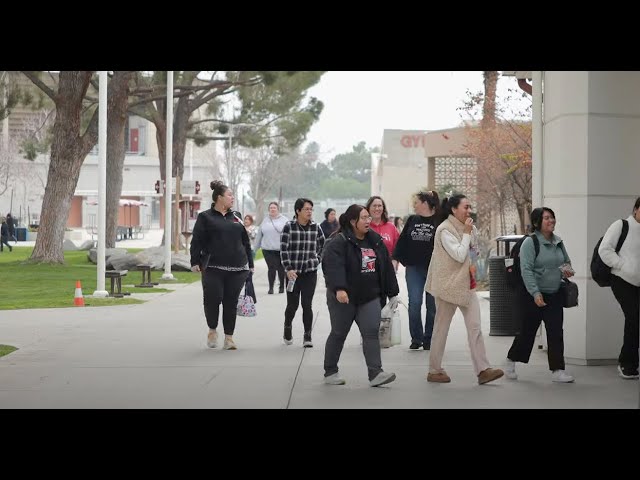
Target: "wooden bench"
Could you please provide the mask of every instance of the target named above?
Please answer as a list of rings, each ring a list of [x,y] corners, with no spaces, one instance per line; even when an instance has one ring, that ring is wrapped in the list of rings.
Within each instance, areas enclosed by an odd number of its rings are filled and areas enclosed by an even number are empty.
[[[122,277],[126,276],[129,270],[120,270],[122,271],[115,270],[111,271],[105,271],[105,278],[111,279],[111,290],[109,296],[116,298],[121,298],[126,295],[130,295],[130,292],[122,292]],[[115,288],[118,290],[114,292]]]
[[[147,288],[151,288],[155,285],[159,285],[159,282],[151,282],[151,266],[146,264],[140,264],[136,266],[136,269],[142,272],[142,282],[134,287]]]

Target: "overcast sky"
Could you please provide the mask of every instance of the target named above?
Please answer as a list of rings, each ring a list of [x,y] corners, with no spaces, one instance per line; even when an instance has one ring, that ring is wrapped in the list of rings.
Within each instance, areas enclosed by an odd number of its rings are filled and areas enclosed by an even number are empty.
[[[317,97],[324,103],[324,109],[318,122],[312,127],[307,136],[307,143],[313,141],[320,143],[323,160],[328,161],[336,155],[349,151],[360,141],[365,141],[369,147],[380,146],[384,129],[395,129],[436,130],[454,127],[460,124],[462,119],[460,110],[467,90],[474,92],[483,90],[482,72],[450,71],[378,71],[374,72],[360,71],[330,71],[324,74],[319,84],[309,90],[309,95]],[[517,81],[512,77],[500,77],[498,84],[498,96],[506,95],[509,88],[517,89]]]

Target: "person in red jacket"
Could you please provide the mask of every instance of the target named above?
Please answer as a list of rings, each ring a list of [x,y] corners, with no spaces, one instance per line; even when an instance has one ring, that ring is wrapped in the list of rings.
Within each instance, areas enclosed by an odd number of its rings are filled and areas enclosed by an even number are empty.
[[[370,228],[382,237],[384,244],[387,248],[390,255],[392,255],[400,235],[397,229],[389,219],[387,208],[383,199],[379,196],[371,196],[366,205],[366,210],[370,213],[372,220],[370,224]],[[398,260],[392,260],[395,271],[397,271],[398,265]]]

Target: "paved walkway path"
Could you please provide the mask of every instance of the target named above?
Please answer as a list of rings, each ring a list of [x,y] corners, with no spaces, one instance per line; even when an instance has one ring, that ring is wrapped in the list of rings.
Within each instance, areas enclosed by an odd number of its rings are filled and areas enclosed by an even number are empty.
[[[294,344],[286,347],[281,340],[285,294],[266,295],[266,265],[259,260],[255,277],[258,318],[238,318],[235,339],[239,348],[236,352],[205,348],[207,327],[203,316],[201,284],[177,285],[174,292],[156,295],[146,304],[109,307],[1,311],[0,316],[0,342],[20,347],[18,351],[0,359],[0,408],[326,408],[638,408],[639,382],[619,379],[614,366],[567,366],[576,378],[576,384],[555,384],[550,381],[545,352],[534,350],[531,363],[520,368],[518,381],[501,380],[484,386],[477,385],[466,343],[466,333],[459,312],[452,325],[444,361],[453,383],[441,385],[427,383],[428,351],[409,351],[408,317],[403,313],[403,344],[382,351],[383,368],[397,373],[397,380],[385,387],[369,388],[358,332],[355,325],[347,340],[340,363],[340,371],[347,381],[346,386],[327,386],[322,383],[324,345],[330,330],[323,281],[319,280],[314,302],[314,348],[302,349],[301,309],[294,320]],[[504,358],[513,337],[489,337],[489,302],[482,298],[483,329],[490,360],[498,365]],[[398,278],[406,301],[405,278],[402,272]]]

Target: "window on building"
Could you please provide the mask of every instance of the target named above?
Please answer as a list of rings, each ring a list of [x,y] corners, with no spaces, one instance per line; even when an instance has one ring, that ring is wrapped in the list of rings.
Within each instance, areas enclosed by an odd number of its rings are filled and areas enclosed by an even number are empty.
[[[129,116],[125,128],[125,146],[127,154],[133,154],[144,155],[146,150],[146,131],[144,123],[144,120],[138,117]]]
[[[129,155],[144,155],[146,152],[146,128],[145,124],[146,120],[133,116],[128,116],[125,126],[125,152]],[[89,153],[92,155],[98,155],[99,151],[97,142]]]

